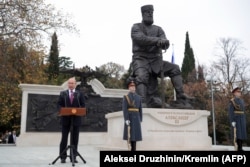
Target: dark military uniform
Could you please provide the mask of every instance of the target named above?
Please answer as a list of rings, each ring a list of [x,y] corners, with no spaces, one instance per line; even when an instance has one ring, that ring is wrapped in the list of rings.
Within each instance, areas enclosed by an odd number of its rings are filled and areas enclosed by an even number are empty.
[[[132,92],[128,93],[127,97],[125,96],[124,95],[122,109],[123,111],[124,121],[129,120],[131,129],[130,130],[130,139],[133,151],[135,151],[136,147],[136,141],[141,141],[142,139],[141,123],[142,121],[142,111],[141,100],[140,96],[135,93],[130,93]],[[124,129],[123,138],[124,140],[128,140],[128,127],[125,122],[124,125]],[[128,102],[127,98],[128,98],[130,102]],[[130,105],[128,104],[131,103]]]
[[[235,122],[236,124],[236,136],[238,148],[239,151],[242,150],[242,141],[247,139],[246,123],[246,119],[245,106],[244,102],[241,98],[235,97],[231,99],[229,105],[229,117],[230,123]]]

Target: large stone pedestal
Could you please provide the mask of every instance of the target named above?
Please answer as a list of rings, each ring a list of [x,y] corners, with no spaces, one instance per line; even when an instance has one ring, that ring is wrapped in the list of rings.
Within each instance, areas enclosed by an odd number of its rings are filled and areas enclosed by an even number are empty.
[[[142,132],[143,140],[137,143],[137,150],[208,150],[212,149],[212,143],[211,139],[208,135],[208,131],[207,118],[210,113],[204,110],[193,110],[171,109],[162,109],[144,108],[143,113]],[[122,140],[124,122],[122,110],[121,112],[110,113],[105,116],[108,120],[108,131],[105,145],[103,145],[103,149],[118,149],[127,150],[127,142],[124,140]]]

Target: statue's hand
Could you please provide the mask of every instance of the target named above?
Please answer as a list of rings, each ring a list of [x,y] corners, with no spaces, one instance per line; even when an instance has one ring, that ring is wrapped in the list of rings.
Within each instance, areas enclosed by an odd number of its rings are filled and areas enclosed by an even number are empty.
[[[169,47],[169,40],[165,39],[161,39],[157,42],[157,46],[163,48],[164,49],[168,49]]]

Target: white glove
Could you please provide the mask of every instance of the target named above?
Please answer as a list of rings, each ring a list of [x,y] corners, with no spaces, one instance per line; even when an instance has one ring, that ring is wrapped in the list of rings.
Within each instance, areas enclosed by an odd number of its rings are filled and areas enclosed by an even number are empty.
[[[232,122],[232,126],[235,127],[236,126],[236,122]]]
[[[131,123],[129,122],[131,121],[127,120],[125,121],[126,125],[129,125]]]

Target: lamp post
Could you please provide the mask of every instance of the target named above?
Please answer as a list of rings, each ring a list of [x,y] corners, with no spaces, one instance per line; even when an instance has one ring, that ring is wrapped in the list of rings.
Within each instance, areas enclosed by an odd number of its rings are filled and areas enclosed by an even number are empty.
[[[214,145],[216,145],[216,137],[215,122],[215,116],[214,101],[213,86],[213,78],[210,78],[212,79],[207,81],[210,82],[211,92],[211,97],[212,111],[212,115],[213,129],[213,137]]]
[[[213,137],[214,145],[216,145],[216,136],[215,121],[215,117],[214,102],[213,87],[213,80],[212,78],[210,82],[211,86],[211,96],[212,110],[213,124]]]

